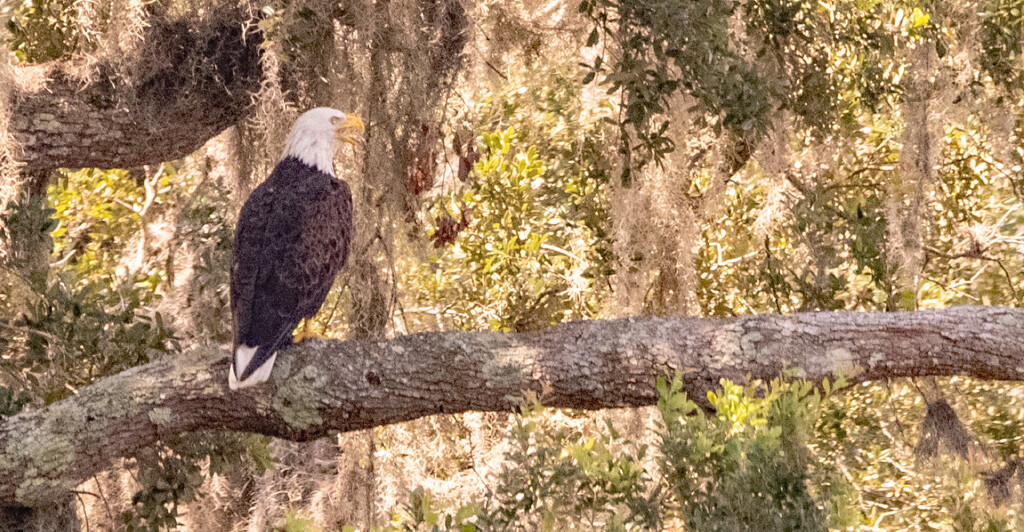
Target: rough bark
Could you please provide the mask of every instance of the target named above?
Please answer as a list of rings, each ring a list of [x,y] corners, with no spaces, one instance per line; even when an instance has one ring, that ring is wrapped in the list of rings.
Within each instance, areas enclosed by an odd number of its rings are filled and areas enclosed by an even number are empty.
[[[244,28],[245,16],[241,11],[229,10],[199,22],[168,21],[154,15],[145,36],[146,48],[135,76],[125,76],[117,64],[99,64],[80,76],[71,62],[19,67],[18,79],[42,79],[37,83],[22,83],[12,94],[11,132],[19,146],[19,158],[26,173],[46,173],[60,167],[130,168],[180,158],[196,150],[209,139],[246,116],[263,77],[258,52],[262,39],[254,24]]]
[[[177,159],[190,154],[220,132],[246,118],[253,109],[253,99],[264,79],[259,52],[264,39],[250,13],[228,4],[202,16],[201,9],[194,18],[178,20],[161,13],[150,13],[139,57],[124,58],[123,65],[107,62],[85,68],[71,60],[17,68],[15,78],[22,80],[12,91],[10,130],[18,147],[17,159],[26,174],[47,174],[56,168],[130,168]],[[430,2],[422,4],[423,16],[439,33],[439,38],[424,50],[424,57],[411,59],[456,65],[466,41],[463,34],[468,21],[458,2],[446,2],[443,9]],[[299,84],[298,75],[316,86],[326,73],[303,71],[303,65],[293,65],[284,74],[289,87]],[[331,15],[333,21],[352,26],[353,15],[339,5]],[[304,52],[319,66],[331,63],[327,60],[321,61],[324,50],[315,48]],[[314,101],[324,100],[323,87]],[[329,42],[328,34],[318,41]],[[323,27],[333,29],[333,22]]]
[[[171,357],[101,380],[63,401],[7,419],[0,428],[0,502],[34,506],[61,499],[84,479],[108,466],[114,458],[127,456],[165,436],[203,429],[223,428],[261,433],[294,440],[309,440],[337,431],[350,431],[441,413],[513,410],[527,390],[535,391],[546,406],[585,409],[651,405],[657,401],[655,378],[683,370],[688,391],[700,394],[719,379],[774,378],[787,369],[799,368],[800,376],[816,381],[841,373],[853,382],[911,376],[962,375],[988,379],[1024,380],[1024,310],[995,307],[960,307],[946,310],[897,313],[813,313],[788,316],[766,315],[723,320],[634,318],[611,321],[574,322],[535,333],[422,333],[384,341],[307,341],[280,355],[270,383],[248,391],[231,393],[226,387],[227,353],[219,347]]]

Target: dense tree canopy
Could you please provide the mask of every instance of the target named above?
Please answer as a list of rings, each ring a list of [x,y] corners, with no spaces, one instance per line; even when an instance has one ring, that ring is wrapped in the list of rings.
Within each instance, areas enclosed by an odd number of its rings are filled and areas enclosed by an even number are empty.
[[[392,528],[783,530],[794,529],[1009,530],[1021,527],[1024,427],[1018,349],[1024,288],[1024,19],[1021,1],[597,0],[532,2],[252,0],[31,0],[0,3],[8,59],[0,68],[0,478],[4,504],[63,504],[44,510],[8,508],[0,518],[66,524],[71,511],[86,529],[284,529]],[[269,173],[293,118],[316,104],[361,113],[368,126],[365,146],[338,154],[339,175],[353,183],[357,226],[352,258],[316,320],[320,331],[353,344],[328,344],[327,352],[357,354],[324,362],[320,347],[299,347],[255,412],[229,410],[238,397],[223,398],[221,345],[230,341],[227,286],[234,218],[245,196]],[[621,317],[643,317],[636,323],[688,323],[710,339],[692,364],[641,364],[666,355],[651,330],[622,328]],[[377,381],[395,398],[424,398],[426,409],[354,423],[338,400]],[[52,429],[74,427],[84,411],[140,429],[101,451]],[[610,386],[585,368],[645,367],[647,382],[574,403]],[[568,394],[546,376],[508,382],[513,358],[573,379],[581,391]],[[430,414],[442,415],[298,445],[229,428],[299,439]],[[433,374],[457,345],[475,345],[472,360],[431,388]],[[839,344],[801,342],[831,336],[791,324],[852,322]],[[591,412],[540,408],[655,405],[656,409]],[[323,381],[355,371],[345,363],[369,365],[358,383]],[[432,391],[456,402],[457,416],[432,407]],[[179,393],[160,394],[191,369],[197,373]],[[177,415],[176,404],[200,405],[205,416]],[[595,326],[571,345],[556,339]],[[736,323],[773,324],[755,335]],[[643,400],[618,400],[638,389]]]

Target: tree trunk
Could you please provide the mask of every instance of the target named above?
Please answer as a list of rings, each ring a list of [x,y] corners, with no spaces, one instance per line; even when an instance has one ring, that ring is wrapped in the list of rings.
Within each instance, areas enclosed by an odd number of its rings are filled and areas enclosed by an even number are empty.
[[[723,320],[634,318],[569,323],[540,332],[517,334],[447,332],[415,334],[386,341],[307,341],[280,355],[270,383],[244,392],[230,392],[226,385],[228,353],[214,348],[166,358],[99,381],[66,400],[7,419],[0,428],[0,502],[34,506],[62,499],[84,479],[163,437],[196,430],[221,428],[262,433],[299,441],[442,413],[473,411],[514,411],[526,391],[533,391],[546,406],[585,409],[651,405],[657,403],[656,377],[682,372],[689,396],[699,396],[720,379],[770,379],[792,369],[813,382],[842,373],[849,382],[912,376],[962,375],[986,379],[1024,380],[1024,310],[995,307],[958,307],[944,310],[891,313],[845,312],[755,316]]]

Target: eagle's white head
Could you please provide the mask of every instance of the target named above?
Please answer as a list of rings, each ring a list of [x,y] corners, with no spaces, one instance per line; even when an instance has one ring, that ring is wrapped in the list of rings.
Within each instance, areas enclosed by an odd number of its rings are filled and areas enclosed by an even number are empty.
[[[341,143],[355,144],[361,141],[365,125],[358,116],[327,107],[319,107],[308,110],[298,118],[288,136],[282,158],[293,157],[330,175],[334,176],[333,157]]]

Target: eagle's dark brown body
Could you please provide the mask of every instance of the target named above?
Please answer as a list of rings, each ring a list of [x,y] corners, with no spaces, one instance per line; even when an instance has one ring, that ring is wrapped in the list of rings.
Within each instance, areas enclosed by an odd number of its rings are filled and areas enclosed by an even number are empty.
[[[302,319],[314,317],[324,301],[340,268],[346,263],[353,231],[351,194],[348,184],[291,156],[280,161],[268,179],[253,192],[244,205],[237,225],[231,279],[231,305],[235,328],[233,354],[242,346],[256,347],[255,354],[237,378],[243,382],[277,351],[291,343],[291,333]]]

